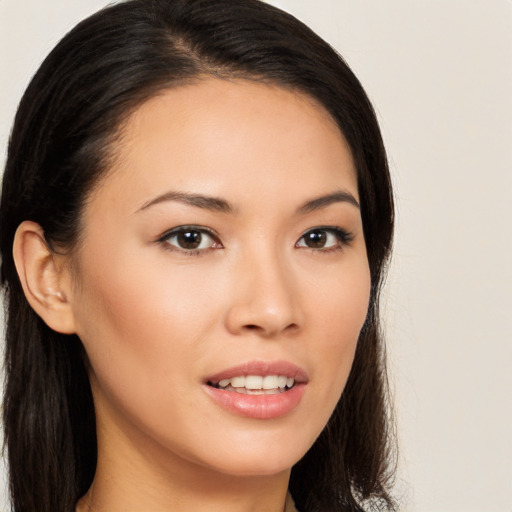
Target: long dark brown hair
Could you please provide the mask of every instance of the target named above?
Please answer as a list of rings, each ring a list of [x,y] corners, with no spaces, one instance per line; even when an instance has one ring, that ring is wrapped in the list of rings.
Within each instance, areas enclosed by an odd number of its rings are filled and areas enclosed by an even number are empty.
[[[7,322],[5,364],[6,378],[3,414],[12,505],[14,512],[71,512],[92,483],[96,465],[96,442],[94,406],[83,356],[83,347],[78,337],[55,333],[33,312],[24,295],[12,258],[13,237],[19,224],[28,219],[41,225],[49,247],[73,248],[80,236],[81,213],[88,194],[107,170],[122,121],[142,103],[162,91],[211,75],[222,79],[245,78],[301,92],[317,100],[333,117],[349,144],[357,169],[362,218],[372,281],[370,305],[346,387],[327,426],[307,454],[293,467],[289,488],[301,512],[356,511],[394,507],[388,488],[393,467],[391,453],[393,434],[387,387],[383,343],[379,328],[379,291],[391,245],[393,226],[393,201],[385,151],[374,111],[359,82],[340,56],[325,42],[294,17],[258,0],[130,0],[108,7],[85,20],[63,38],[40,67],[21,100],[10,139],[3,183],[0,216],[1,281],[6,295]]]

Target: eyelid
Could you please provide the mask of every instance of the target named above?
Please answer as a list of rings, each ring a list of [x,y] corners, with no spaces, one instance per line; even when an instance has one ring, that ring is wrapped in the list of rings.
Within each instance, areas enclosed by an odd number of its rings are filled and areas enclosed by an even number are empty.
[[[348,245],[353,241],[354,237],[353,233],[344,228],[337,226],[327,225],[329,226],[321,225],[312,227],[303,232],[297,241],[295,245],[301,248],[303,247],[314,251],[321,252],[325,252],[342,249],[344,247]],[[324,231],[329,233],[333,235],[338,239],[339,245],[331,247],[326,247],[316,248],[310,247],[306,245],[298,245],[301,240],[304,240],[304,237],[309,233],[315,231]]]
[[[197,231],[208,236],[213,239],[215,243],[220,245],[214,249],[224,248],[218,234],[210,228],[204,226],[191,224],[189,225],[182,225],[176,226],[166,231],[156,239],[155,243],[165,244],[165,249],[173,250],[187,254],[191,254],[198,255],[215,247],[211,247],[202,249],[188,249],[177,247],[167,242],[171,237],[176,236],[180,233],[188,230],[193,231]]]
[[[156,241],[163,241],[168,238],[172,235],[183,231],[190,230],[198,231],[204,233],[208,234],[214,238],[219,239],[219,235],[212,229],[205,226],[192,224],[185,224],[183,225],[179,225],[167,230],[158,237]]]

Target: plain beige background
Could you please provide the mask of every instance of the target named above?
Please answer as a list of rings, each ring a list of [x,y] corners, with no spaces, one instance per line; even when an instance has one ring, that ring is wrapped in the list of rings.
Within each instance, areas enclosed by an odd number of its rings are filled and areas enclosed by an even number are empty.
[[[363,83],[375,105],[387,145],[396,190],[398,218],[394,258],[386,290],[386,325],[401,444],[398,491],[403,497],[401,510],[415,512],[512,512],[512,198],[512,1],[506,0],[276,0],[271,2],[303,19],[340,51]],[[104,0],[0,0],[0,160],[3,164],[10,125],[21,93],[40,61],[62,35],[80,19],[108,2]],[[0,496],[0,510],[8,510],[5,500]]]

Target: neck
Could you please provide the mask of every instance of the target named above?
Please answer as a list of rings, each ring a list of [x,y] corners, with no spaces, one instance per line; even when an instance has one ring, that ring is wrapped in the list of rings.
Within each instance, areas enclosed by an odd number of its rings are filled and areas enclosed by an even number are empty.
[[[163,481],[157,482],[148,480],[142,471],[135,478],[124,475],[108,473],[99,466],[93,483],[87,494],[81,499],[77,507],[77,512],[124,512],[128,509],[132,512],[191,512],[258,512],[284,512],[289,473],[271,477],[247,478],[214,475],[205,471],[192,483],[192,479],[166,478],[167,484],[163,486]]]

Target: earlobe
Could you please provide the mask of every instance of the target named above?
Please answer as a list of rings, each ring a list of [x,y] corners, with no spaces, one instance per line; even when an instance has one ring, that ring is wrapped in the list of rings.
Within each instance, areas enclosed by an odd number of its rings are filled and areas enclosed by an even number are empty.
[[[71,295],[69,271],[64,268],[62,256],[55,254],[47,245],[42,228],[37,223],[30,221],[24,221],[18,228],[15,235],[13,246],[13,255],[17,271],[26,297],[30,305],[49,327],[58,332],[69,334],[75,333],[75,323],[70,299]]]

